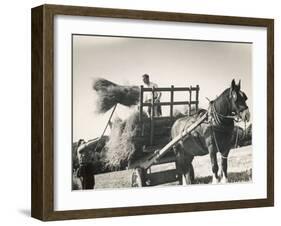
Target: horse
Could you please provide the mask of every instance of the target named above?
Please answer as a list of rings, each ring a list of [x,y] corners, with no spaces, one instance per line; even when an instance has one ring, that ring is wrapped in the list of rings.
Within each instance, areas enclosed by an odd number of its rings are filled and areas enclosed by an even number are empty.
[[[238,119],[246,122],[250,120],[250,112],[246,103],[247,97],[245,93],[241,89],[241,80],[237,85],[233,79],[229,88],[225,89],[216,99],[210,102],[208,110],[203,109],[194,115],[192,116],[187,116],[176,120],[171,129],[171,135],[172,139],[180,134],[194,122],[203,114],[207,113],[207,119],[202,123],[186,137],[172,147],[176,156],[176,167],[179,183],[183,185],[194,183],[194,171],[192,163],[195,156],[201,156],[209,154],[212,168],[212,184],[223,183],[227,183],[228,180],[227,175],[227,160],[230,150],[233,145],[234,121]],[[217,153],[219,152],[222,158],[220,176],[218,173],[219,166],[218,168]]]

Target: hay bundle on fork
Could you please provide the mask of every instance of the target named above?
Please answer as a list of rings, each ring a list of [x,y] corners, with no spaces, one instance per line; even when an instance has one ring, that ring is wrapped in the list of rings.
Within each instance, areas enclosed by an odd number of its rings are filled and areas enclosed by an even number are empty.
[[[98,78],[100,79],[95,80],[93,85],[93,89],[97,92],[98,99],[97,100],[97,112],[101,113],[105,113],[106,112],[118,103],[126,106],[130,107],[137,104],[139,101],[140,88],[136,86],[124,86],[118,85],[112,82],[102,78]]]

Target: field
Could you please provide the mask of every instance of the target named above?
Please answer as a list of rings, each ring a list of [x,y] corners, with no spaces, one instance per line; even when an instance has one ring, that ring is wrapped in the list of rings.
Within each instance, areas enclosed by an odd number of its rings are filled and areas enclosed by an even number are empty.
[[[252,146],[247,146],[240,148],[231,150],[229,155],[228,164],[228,168],[229,176],[228,178],[230,183],[251,182],[252,178]],[[131,187],[131,180],[132,170],[126,170],[122,171],[100,174],[95,176],[96,183],[95,189],[114,188],[124,188]],[[197,157],[193,160],[193,164],[195,173],[195,184],[206,184],[212,182],[211,171],[210,159],[208,155],[201,157]],[[155,172],[167,170],[176,168],[174,163],[167,163],[161,165],[153,166],[151,170]],[[170,183],[159,185],[162,186],[166,186],[177,185],[179,182]],[[218,160],[220,163],[220,158],[218,154]]]

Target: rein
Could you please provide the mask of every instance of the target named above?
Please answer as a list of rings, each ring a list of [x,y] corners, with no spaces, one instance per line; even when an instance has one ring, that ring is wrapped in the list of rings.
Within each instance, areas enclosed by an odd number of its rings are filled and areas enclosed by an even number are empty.
[[[210,103],[209,108],[209,112],[211,117],[218,125],[222,125],[222,122],[220,118],[226,119],[230,119],[236,122],[237,123],[241,121],[241,120],[238,115],[228,116],[223,115],[217,112],[215,108],[214,102],[210,101],[207,97],[207,99]],[[212,134],[214,139],[217,150],[221,153],[221,157],[224,159],[227,159],[228,157],[229,156],[224,156],[222,152],[220,150],[215,134],[213,127],[214,127],[213,122],[214,121],[210,120],[209,121],[211,125]],[[235,142],[235,147],[236,149],[238,142],[239,130],[237,127],[237,130]]]
[[[241,120],[237,114],[235,115],[230,115],[226,116],[219,113],[217,111],[215,107],[214,102],[210,102],[211,110],[212,113],[215,118],[215,120],[219,122],[220,125],[222,123],[220,119],[220,118],[227,119],[231,119],[235,121],[236,122],[240,122]]]

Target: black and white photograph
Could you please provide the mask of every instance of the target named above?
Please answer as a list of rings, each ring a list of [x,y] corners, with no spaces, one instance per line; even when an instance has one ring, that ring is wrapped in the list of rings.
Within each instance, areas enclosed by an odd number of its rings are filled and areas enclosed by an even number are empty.
[[[252,42],[231,42],[196,40],[90,35],[72,34],[72,190],[107,189],[164,186],[191,186],[209,184],[252,183],[252,104]]]
[[[274,100],[274,19],[226,14],[215,15],[202,13],[124,9],[81,6],[51,5],[47,4],[32,9],[32,104],[31,215],[42,221],[176,213],[274,206]],[[194,213],[194,222],[198,221],[197,213]]]

